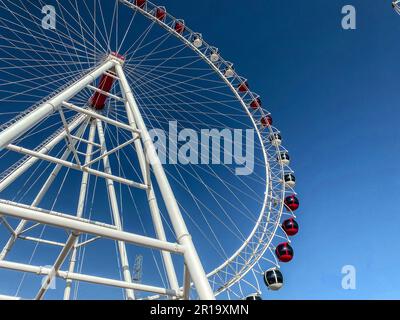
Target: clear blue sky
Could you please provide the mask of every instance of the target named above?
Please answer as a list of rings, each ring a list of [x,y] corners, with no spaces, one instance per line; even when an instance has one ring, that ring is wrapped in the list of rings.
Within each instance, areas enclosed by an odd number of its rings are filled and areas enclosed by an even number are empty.
[[[370,0],[331,1],[313,0],[295,1],[253,0],[249,1],[227,0],[180,1],[155,1],[166,6],[175,17],[182,17],[192,29],[201,31],[208,42],[217,44],[226,59],[235,61],[237,71],[251,80],[252,87],[263,97],[264,103],[274,116],[274,123],[282,132],[285,147],[289,149],[297,179],[296,188],[302,205],[297,214],[301,232],[292,240],[296,255],[291,263],[283,265],[285,285],[280,292],[265,294],[264,299],[400,299],[400,278],[397,274],[400,259],[397,255],[397,240],[399,220],[397,203],[400,180],[396,160],[400,153],[400,135],[398,127],[397,85],[400,73],[399,52],[400,17],[392,9],[389,0],[374,1]],[[343,30],[341,26],[341,8],[348,4],[354,5],[357,13],[357,30]],[[356,269],[356,290],[342,290],[341,285],[343,265],[353,265]],[[12,292],[6,278],[4,286]]]

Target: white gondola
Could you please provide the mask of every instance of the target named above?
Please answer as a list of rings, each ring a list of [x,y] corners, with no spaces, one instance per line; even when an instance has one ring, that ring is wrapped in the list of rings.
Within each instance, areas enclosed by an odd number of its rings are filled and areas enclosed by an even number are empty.
[[[280,146],[282,142],[282,138],[280,134],[278,133],[272,133],[271,135],[270,133],[269,139],[272,145],[276,147]]]
[[[275,291],[280,290],[283,286],[283,276],[280,270],[276,268],[274,268],[267,270],[264,274],[264,281],[269,290]]]
[[[277,157],[278,162],[282,165],[286,165],[286,166],[290,164],[290,157],[288,152],[284,151],[285,152],[280,152]]]
[[[215,63],[219,61],[220,57],[219,52],[218,54],[218,49],[214,47],[211,47],[210,50],[211,50],[210,59],[213,63]]]
[[[250,301],[256,301],[263,300],[260,294],[256,293],[252,294],[251,294],[246,297],[245,300]]]
[[[294,188],[296,183],[296,179],[294,175],[295,174],[290,173],[286,173],[284,176],[284,181],[286,185],[292,188]]]
[[[232,63],[228,63],[226,68],[224,74],[226,78],[230,78],[234,76],[235,75],[235,71],[234,70],[233,65]]]
[[[193,36],[193,45],[197,48],[203,47],[202,46],[203,44],[202,35],[198,33],[195,33]]]

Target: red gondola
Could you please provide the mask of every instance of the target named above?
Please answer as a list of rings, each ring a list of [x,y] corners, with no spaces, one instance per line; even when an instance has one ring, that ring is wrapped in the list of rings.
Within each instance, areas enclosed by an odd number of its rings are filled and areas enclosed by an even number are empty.
[[[247,81],[243,81],[238,87],[239,92],[242,92],[243,93],[248,91],[249,89],[248,83]]]
[[[135,5],[143,9],[145,7],[147,0],[135,0]]]
[[[294,255],[294,252],[292,247],[286,242],[287,243],[282,243],[277,246],[275,252],[276,255],[280,262],[288,262],[292,260]]]
[[[292,211],[294,211],[298,209],[299,207],[299,202],[298,198],[294,195],[291,195],[286,197],[284,202],[287,208],[288,208]]]
[[[267,127],[271,125],[272,125],[272,123],[273,121],[271,116],[270,115],[266,115],[268,116],[264,116],[261,120],[261,123],[263,127]]]
[[[157,7],[155,11],[155,15],[158,20],[163,21],[165,20],[166,16],[166,11],[165,7]]]
[[[299,230],[299,226],[297,222],[292,218],[289,218],[282,223],[282,227],[285,232],[288,236],[293,236],[297,234]]]
[[[255,99],[251,102],[250,107],[255,110],[256,110],[262,106],[262,103],[260,98],[259,97]]]
[[[185,30],[185,25],[183,20],[177,20],[175,23],[175,27],[174,27],[176,32],[180,34],[184,34],[183,33]]]

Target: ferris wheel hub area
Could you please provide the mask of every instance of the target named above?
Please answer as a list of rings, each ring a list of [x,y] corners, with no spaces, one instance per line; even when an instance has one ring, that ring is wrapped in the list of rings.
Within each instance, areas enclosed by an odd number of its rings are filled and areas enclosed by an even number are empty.
[[[110,59],[117,60],[119,63],[124,64],[125,62],[125,57],[122,55],[116,52],[111,52],[108,57]]]

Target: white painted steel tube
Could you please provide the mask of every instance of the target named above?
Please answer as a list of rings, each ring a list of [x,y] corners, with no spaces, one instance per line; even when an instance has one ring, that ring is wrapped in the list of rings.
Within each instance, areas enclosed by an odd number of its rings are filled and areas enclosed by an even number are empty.
[[[90,168],[82,167],[74,163],[56,158],[48,155],[42,154],[32,150],[10,144],[6,147],[10,150],[35,157],[44,160],[58,164],[60,164],[66,167],[76,170],[85,171],[96,176],[108,179],[140,189],[146,190],[147,186],[143,184],[139,183],[123,178],[105,173],[101,171],[95,170]]]
[[[153,223],[157,238],[163,241],[167,241],[167,240],[161,217],[159,208],[149,173],[148,171],[149,169],[141,141],[140,139],[135,139],[134,143],[144,181],[148,186],[147,195],[148,201]],[[170,285],[173,290],[178,291],[179,289],[179,284],[177,278],[176,272],[173,263],[172,258],[170,253],[162,250],[162,255],[168,279]],[[137,128],[132,111],[127,102],[126,101],[125,105],[129,123],[130,126],[135,129]],[[126,99],[124,92],[123,93],[123,94]]]
[[[32,157],[27,160],[27,161],[23,163],[16,169],[7,177],[0,183],[0,192],[6,188],[20,176],[25,172],[38,161],[38,158]],[[41,154],[46,154],[56,145],[63,139],[65,138],[67,134],[65,130],[64,130],[45,145],[40,149],[37,152]],[[72,131],[83,122],[86,117],[85,115],[81,115],[71,122],[68,127],[70,131]]]
[[[35,125],[40,121],[57,110],[63,101],[67,101],[68,100],[94,81],[106,71],[113,67],[117,62],[113,59],[107,60],[101,65],[87,75],[58,94],[32,111],[12,125],[1,132],[0,133],[0,150],[1,150]]]
[[[123,230],[118,203],[113,181],[109,179],[106,179],[106,184],[114,223],[118,230]],[[128,255],[127,254],[125,242],[119,240],[117,243],[119,253],[119,257],[122,271],[125,282],[132,283],[132,277],[130,272]],[[107,149],[103,127],[101,120],[97,119],[96,121],[97,125],[97,130],[99,138],[103,160],[104,171],[108,174],[112,175],[112,170],[110,164],[109,158],[107,154]],[[135,296],[133,290],[129,289],[126,289],[125,292],[128,300],[134,300]]]
[[[0,300],[4,301],[9,300],[21,300],[21,298],[19,297],[4,295],[0,295]]]
[[[86,282],[103,285],[136,290],[146,292],[150,292],[162,295],[175,296],[180,294],[174,291],[159,287],[152,286],[134,283],[128,283],[124,281],[82,274],[76,273],[72,273],[60,270],[55,275],[60,278]],[[24,264],[7,261],[0,261],[0,268],[24,272],[33,273],[39,275],[48,275],[52,269],[39,266],[35,266]],[[0,296],[0,300],[7,297],[12,298],[8,296]],[[18,300],[21,298],[15,298]]]
[[[35,207],[39,205],[57,176],[63,165],[56,165],[32,203],[31,206]],[[13,246],[16,241],[19,234],[21,233],[27,222],[26,220],[21,220],[15,230],[15,236],[10,237],[0,253],[0,260],[4,260],[7,255]],[[77,131],[77,135],[80,136],[84,133],[87,123],[83,123]],[[61,158],[62,160],[66,160],[71,153],[70,149],[67,148],[64,152]],[[28,160],[28,162],[32,161],[35,162],[39,159],[33,157]],[[20,168],[21,168],[21,173],[28,168],[23,168],[23,164]],[[80,124],[86,116],[79,122]],[[73,143],[76,144],[75,140]],[[17,176],[13,177],[16,178]]]
[[[87,109],[81,108],[72,104],[67,102],[63,102],[62,105],[67,108],[77,112],[79,112],[94,118],[110,124],[123,129],[137,133],[141,132],[139,131],[141,130],[136,130],[125,124],[120,122],[101,115],[98,113]]]
[[[62,228],[62,229],[73,230],[80,233],[85,233],[99,236],[119,241],[125,241],[125,242],[141,246],[183,254],[185,250],[183,246],[179,244],[162,241],[148,237],[113,229],[100,225],[75,219],[73,217],[69,218],[65,215],[61,215],[46,213],[39,210],[35,210],[35,208],[21,207],[2,201],[4,202],[0,202],[0,210],[1,214],[26,220],[35,221],[40,223]]]
[[[83,172],[81,182],[80,194],[79,196],[77,210],[77,217],[82,217],[84,209],[86,197],[89,175],[87,172]],[[96,124],[94,120],[92,120],[90,125],[89,136],[87,143],[86,153],[85,160],[84,164],[87,164],[91,159],[93,148],[93,144],[96,132]],[[77,250],[77,245],[80,237],[75,237],[72,250],[68,271],[70,272],[74,272],[76,262]],[[72,280],[66,280],[66,286],[64,292],[64,300],[69,300],[71,291]]]
[[[177,238],[179,243],[185,248],[184,258],[200,299],[207,300],[212,300],[216,299],[209,283],[205,272],[186,226],[178,205],[161,163],[156,153],[153,143],[134,97],[122,67],[118,62],[115,69],[120,80],[121,87],[132,111],[136,125],[141,132],[141,136],[144,148],[151,165],[158,184]]]
[[[49,286],[56,274],[59,270],[66,259],[69,253],[74,247],[77,241],[79,234],[72,232],[69,236],[63,248],[52,267],[51,271],[44,280],[35,298],[36,300],[40,300],[44,298],[44,296],[47,291]],[[77,215],[78,219],[82,217],[86,196],[87,186],[89,175],[87,172],[83,172],[81,181],[81,185],[78,203]],[[93,146],[92,144],[87,144],[86,154],[85,161],[90,161],[92,152]],[[95,129],[92,122],[90,129],[90,136],[89,140],[93,141]]]

